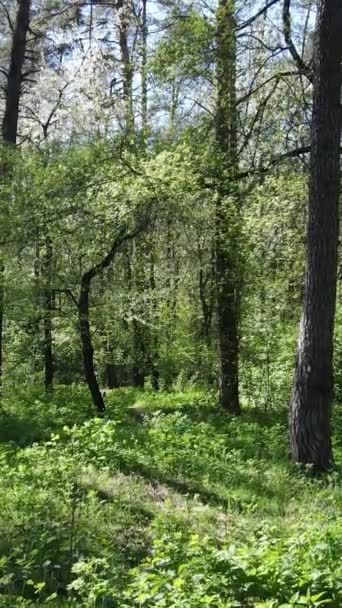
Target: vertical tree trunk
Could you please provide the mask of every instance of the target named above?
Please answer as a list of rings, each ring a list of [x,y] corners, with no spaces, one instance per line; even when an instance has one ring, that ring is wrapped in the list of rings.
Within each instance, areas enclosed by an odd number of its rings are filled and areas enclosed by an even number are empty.
[[[52,311],[53,307],[51,283],[52,275],[53,251],[51,238],[48,236],[45,241],[45,253],[42,266],[44,282],[43,291],[43,313],[44,335],[44,384],[46,393],[51,393],[53,390],[54,366],[53,359],[53,348],[52,325]]]
[[[4,265],[0,260],[0,395],[1,397],[2,385],[2,381],[3,367],[2,363],[3,353],[3,338],[4,308]]]
[[[30,0],[19,0],[15,26],[13,32],[11,51],[5,94],[5,108],[2,123],[2,139],[4,144],[16,146],[19,114],[19,103],[22,89],[23,69],[25,58],[27,34],[29,28],[30,18]],[[4,315],[4,279],[5,269],[3,261],[0,259],[0,390],[2,386],[3,368],[2,370],[3,356],[3,337]],[[8,172],[7,159],[6,157],[0,167],[0,176],[5,176]]]
[[[78,304],[78,309],[80,333],[82,348],[82,353],[85,376],[94,405],[100,415],[105,411],[105,405],[98,383],[95,371],[94,362],[94,350],[92,342],[89,318],[89,295],[92,276],[88,272],[83,275],[81,282],[80,298]]]
[[[142,51],[141,74],[141,104],[142,124],[142,128],[144,136],[146,136],[148,124],[147,99],[147,39],[148,35],[147,14],[147,0],[142,0],[142,24],[141,28],[142,40]]]
[[[125,114],[126,130],[129,135],[134,131],[134,119],[133,96],[133,67],[130,55],[128,40],[128,36],[130,13],[130,8],[128,0],[118,0],[116,5],[118,18],[119,38],[119,44],[122,64],[123,86],[123,98],[125,106]]]
[[[151,299],[150,306],[150,358],[151,380],[151,385],[154,390],[159,390],[160,386],[159,382],[160,378],[159,363],[159,351],[158,330],[156,330],[157,314],[157,298],[155,274],[155,258],[152,239],[150,237],[149,265],[150,267],[150,274],[149,278]]]
[[[2,126],[2,136],[5,143],[16,145],[19,110],[19,103],[20,99],[26,48],[27,33],[29,28],[30,18],[30,0],[20,0],[19,3],[15,27],[13,33],[10,62],[7,79],[5,105],[5,109]]]
[[[290,406],[290,432],[292,452],[295,462],[312,465],[316,470],[328,470],[332,463],[331,430],[330,425],[333,384],[333,337],[337,278],[338,210],[340,183],[341,92],[342,26],[342,4],[340,0],[319,0],[315,46],[312,125],[307,236],[307,265],[303,312],[301,322],[292,399]]]
[[[238,374],[239,342],[238,336],[239,304],[240,299],[238,258],[239,234],[238,200],[229,180],[234,177],[237,167],[236,84],[236,41],[235,0],[220,0],[217,13],[217,87],[216,138],[218,153],[218,182],[216,209],[216,228],[215,233],[217,310],[219,353],[219,400],[222,407],[237,416],[240,412]]]
[[[145,288],[144,275],[144,250],[142,243],[132,242],[127,252],[127,266],[128,288],[131,298],[131,303],[130,303],[132,319],[132,374],[133,386],[144,389],[145,381],[146,346],[144,328],[139,318],[143,313],[143,308],[140,301]]]

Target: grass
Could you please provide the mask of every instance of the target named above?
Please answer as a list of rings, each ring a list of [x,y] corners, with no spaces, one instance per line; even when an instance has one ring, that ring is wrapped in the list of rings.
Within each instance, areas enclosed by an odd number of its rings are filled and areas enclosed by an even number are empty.
[[[335,443],[336,471],[320,480],[302,476],[291,463],[288,455],[286,412],[249,410],[239,419],[233,419],[216,409],[214,394],[193,389],[181,392],[156,394],[121,388],[107,393],[108,409],[104,420],[93,418],[89,398],[83,386],[58,387],[52,400],[46,400],[35,387],[10,393],[3,401],[0,416],[0,454],[2,473],[0,484],[0,606],[73,606],[96,607],[197,608],[201,606],[228,607],[332,606],[336,608],[342,605],[341,541],[342,536],[340,479],[342,455],[341,442],[341,420],[336,416]]]

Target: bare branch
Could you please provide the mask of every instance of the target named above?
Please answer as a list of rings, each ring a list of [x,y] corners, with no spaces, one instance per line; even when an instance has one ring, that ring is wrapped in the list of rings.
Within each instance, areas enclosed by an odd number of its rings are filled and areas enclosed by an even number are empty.
[[[284,0],[283,7],[283,32],[285,41],[288,49],[291,55],[299,70],[310,80],[312,80],[312,73],[310,67],[306,65],[306,64],[298,52],[292,38],[291,22],[291,18],[290,11],[291,0]]]
[[[246,28],[251,25],[254,21],[267,12],[267,10],[279,2],[279,0],[270,0],[267,4],[254,15],[252,16],[244,22],[239,26],[237,27],[237,31],[240,31]]]

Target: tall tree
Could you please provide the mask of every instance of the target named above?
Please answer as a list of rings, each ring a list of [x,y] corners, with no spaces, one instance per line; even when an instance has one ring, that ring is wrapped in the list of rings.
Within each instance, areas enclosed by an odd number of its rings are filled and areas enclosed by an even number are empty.
[[[331,409],[333,385],[333,339],[336,293],[338,234],[338,209],[340,186],[341,90],[342,28],[342,5],[340,0],[319,0],[314,57],[313,100],[307,236],[307,264],[303,313],[301,321],[293,392],[290,408],[290,432],[293,457],[299,463],[312,465],[316,470],[327,470],[332,463],[331,428]]]
[[[239,291],[237,280],[237,253],[238,241],[236,237],[238,217],[237,198],[232,182],[237,169],[237,121],[236,98],[236,37],[235,0],[220,0],[217,12],[217,57],[216,61],[217,79],[216,136],[219,172],[216,205],[216,226],[215,237],[218,335],[219,347],[219,400],[222,407],[233,414],[240,414],[238,378],[238,365],[239,349],[238,345]]]
[[[19,2],[15,25],[13,31],[11,51],[5,91],[5,107],[2,125],[2,139],[4,144],[15,146],[17,139],[19,112],[19,105],[22,89],[27,37],[30,21],[30,0],[20,0]],[[3,337],[4,307],[4,263],[0,259],[0,386],[2,381]],[[0,166],[0,174],[5,175],[7,162],[3,161]]]

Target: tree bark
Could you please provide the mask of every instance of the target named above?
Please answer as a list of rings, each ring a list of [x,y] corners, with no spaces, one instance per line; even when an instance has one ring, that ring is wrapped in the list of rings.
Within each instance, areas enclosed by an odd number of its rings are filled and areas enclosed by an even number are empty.
[[[19,114],[19,103],[22,89],[23,69],[25,59],[26,43],[30,20],[30,0],[19,0],[19,4],[17,13],[15,26],[13,32],[10,60],[5,93],[5,108],[2,123],[2,139],[4,144],[16,146]],[[0,390],[2,386],[3,370],[2,366],[3,362],[3,338],[4,316],[4,279],[5,269],[3,260],[0,260]],[[6,157],[0,166],[0,176],[4,177],[9,171]]]
[[[141,67],[141,104],[142,124],[142,128],[144,137],[146,137],[148,124],[147,91],[147,39],[148,35],[147,12],[147,0],[142,0],[142,19],[141,30],[142,44]]]
[[[3,334],[4,312],[4,265],[0,260],[0,395],[1,397],[2,383],[3,367],[2,363],[3,355]]]
[[[240,299],[237,254],[239,245],[238,232],[238,201],[232,185],[238,167],[237,154],[236,74],[236,37],[235,0],[220,0],[217,12],[217,98],[216,121],[216,139],[218,151],[218,181],[215,226],[215,243],[216,265],[215,269],[219,352],[219,401],[222,408],[235,415],[240,414],[238,370],[239,350],[238,328],[239,318],[239,303]]]
[[[100,415],[105,411],[105,404],[99,386],[95,370],[94,361],[94,350],[91,337],[90,321],[89,316],[89,299],[92,280],[104,270],[110,266],[118,250],[123,243],[134,239],[145,227],[145,223],[140,223],[131,233],[124,228],[120,229],[116,237],[113,241],[110,249],[106,256],[82,275],[79,300],[77,304],[80,334],[82,349],[82,354],[85,376],[94,405]]]
[[[2,126],[3,142],[16,145],[19,111],[19,104],[21,93],[26,47],[26,43],[30,20],[30,0],[20,0],[19,3],[15,26],[13,34],[9,68],[7,79],[5,105],[5,109]]]
[[[329,469],[333,461],[331,441],[331,409],[333,386],[333,338],[336,294],[338,233],[338,208],[340,188],[341,86],[342,30],[342,5],[340,0],[320,0],[318,10],[315,47],[312,126],[307,235],[307,265],[303,311],[300,329],[292,398],[290,405],[290,434],[292,454],[295,461],[305,465],[312,465],[315,470],[322,471]]]
[[[128,42],[128,37],[130,13],[129,0],[117,0],[116,6],[118,18],[119,38],[119,45],[122,64],[123,86],[123,98],[125,106],[125,114],[126,130],[129,135],[134,131],[134,119],[133,96],[133,69]]]
[[[132,246],[127,250],[127,267],[128,287],[131,297],[131,304],[130,302],[132,321],[132,376],[133,386],[139,388],[144,388],[145,380],[146,346],[145,341],[144,329],[139,318],[143,313],[143,309],[141,305],[140,300],[145,288],[144,275],[144,250],[141,243],[132,242]]]
[[[85,376],[94,405],[99,414],[102,414],[105,410],[105,406],[101,391],[100,390],[95,371],[94,360],[94,349],[92,343],[89,316],[89,298],[91,282],[93,276],[91,271],[84,273],[81,281],[80,298],[79,296],[78,309],[80,333],[82,348],[82,353]]]

